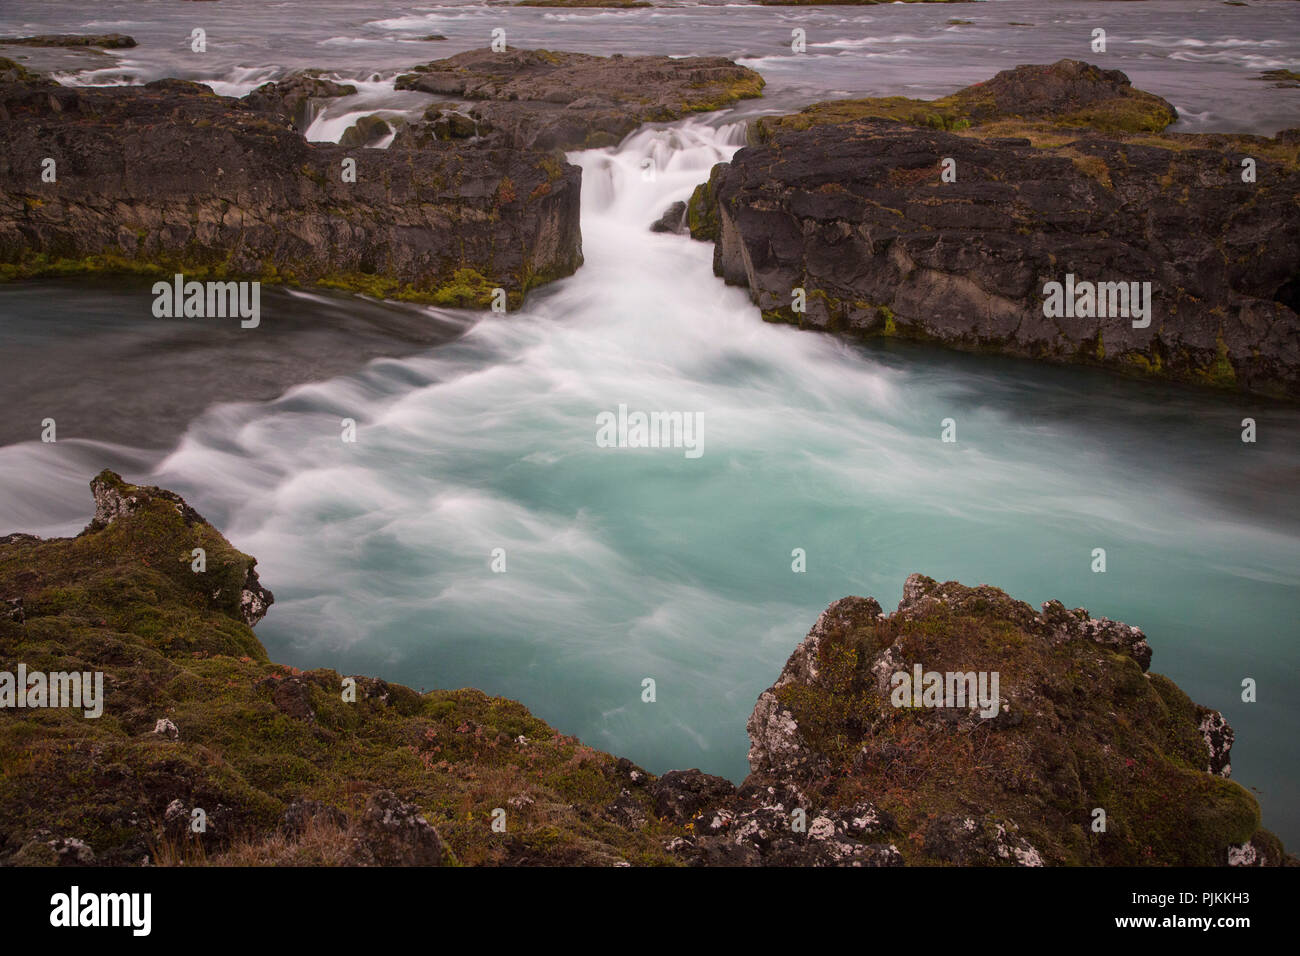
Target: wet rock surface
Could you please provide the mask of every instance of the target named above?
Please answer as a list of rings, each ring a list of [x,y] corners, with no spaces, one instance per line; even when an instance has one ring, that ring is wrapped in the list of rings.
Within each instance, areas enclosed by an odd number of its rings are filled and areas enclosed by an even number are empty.
[[[1300,192],[1297,131],[1266,137],[1157,134],[1176,115],[1164,101],[1132,89],[1123,74],[1065,60],[1050,67],[1020,67],[940,101],[833,101],[784,118],[759,120],[751,129],[753,144],[719,167],[691,201],[691,234],[715,242],[715,273],[748,289],[767,319],[827,331],[910,338],[962,349],[1111,367],[1123,371],[1294,398],[1300,394],[1300,223],[1293,214]],[[1067,273],[1079,283],[1125,283],[1100,302],[1046,315],[1047,283],[1067,281]],[[1150,315],[1138,316],[1125,305],[1133,283],[1150,282]],[[1245,158],[1253,160],[1255,181],[1242,181]],[[795,289],[806,292],[803,312],[795,308]],[[943,164],[951,163],[955,181],[942,180]]]
[[[542,50],[513,49],[500,53],[479,49],[430,63],[398,78],[396,88],[423,91],[468,102],[463,111],[474,122],[475,134],[491,142],[518,148],[575,149],[613,145],[643,123],[676,120],[687,114],[725,108],[744,98],[760,96],[763,82],[758,73],[719,57],[609,56]],[[440,111],[400,134],[395,145],[445,137],[436,127]]]

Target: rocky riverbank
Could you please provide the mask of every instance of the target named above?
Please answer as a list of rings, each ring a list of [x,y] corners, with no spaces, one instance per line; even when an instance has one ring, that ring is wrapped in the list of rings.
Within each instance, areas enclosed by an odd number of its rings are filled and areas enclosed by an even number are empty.
[[[102,672],[102,716],[89,718],[74,708],[0,707],[0,862],[11,864],[614,865],[1277,864],[1287,859],[1278,840],[1260,827],[1259,806],[1248,791],[1227,779],[1232,734],[1220,714],[1192,703],[1171,681],[1147,671],[1152,650],[1141,630],[1050,602],[1039,612],[993,588],[909,578],[899,609],[888,616],[873,598],[844,598],[824,612],[749,718],[751,776],[739,787],[693,769],[655,775],[553,730],[519,704],[468,689],[420,692],[372,678],[272,664],[251,629],[273,603],[254,566],[179,496],[104,472],[91,482],[96,514],[81,536],[46,540],[19,533],[0,538],[0,701],[16,673]],[[997,712],[986,718],[966,707],[894,706],[891,682],[919,662],[926,671],[997,672],[1001,680],[984,697]]]
[[[104,272],[268,281],[346,289],[384,297],[454,306],[487,307],[500,287],[513,308],[532,287],[573,273],[581,263],[580,170],[566,162],[560,148],[614,141],[643,122],[726,105],[762,89],[759,75],[720,58],[606,57],[514,49],[506,53],[474,52],[420,66],[397,85],[458,98],[434,105],[419,124],[399,131],[390,149],[364,149],[395,131],[383,120],[357,123],[338,145],[305,142],[302,133],[323,100],[355,93],[355,88],[311,73],[293,74],[238,99],[216,95],[204,85],[165,79],[137,87],[66,87],[0,59],[0,278]],[[466,100],[486,101],[466,110]]]
[[[1133,88],[1124,74],[1069,60],[1049,66],[1022,66],[933,102],[896,97],[820,103],[791,116],[759,119],[750,129],[750,143],[695,191],[688,217],[692,236],[715,242],[715,271],[730,283],[746,285],[767,319],[829,331],[910,338],[962,349],[1086,364],[1293,399],[1300,397],[1300,248],[1300,130],[1287,130],[1274,137],[1174,134],[1165,129],[1177,116],[1170,103]],[[1050,283],[1059,283],[1070,302],[1053,301]]]

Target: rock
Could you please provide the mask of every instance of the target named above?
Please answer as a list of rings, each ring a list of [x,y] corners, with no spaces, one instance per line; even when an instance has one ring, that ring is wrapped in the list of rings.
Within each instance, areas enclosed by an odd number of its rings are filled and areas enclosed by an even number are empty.
[[[261,85],[243,97],[243,102],[251,108],[262,111],[275,112],[289,119],[298,130],[306,130],[319,111],[316,101],[356,94],[358,89],[352,84],[345,84],[324,78],[319,71],[301,71],[290,74],[281,80]]]
[[[653,799],[655,812],[662,818],[680,823],[689,821],[702,808],[722,801],[734,793],[735,786],[724,778],[704,773],[697,769],[668,771],[649,787]]]
[[[16,45],[40,47],[94,47],[108,49],[120,49],[133,48],[137,46],[136,40],[128,35],[114,33],[99,35],[50,34],[22,37],[0,37],[0,45]]]
[[[1016,825],[989,820],[977,820],[971,817],[955,815],[945,815],[933,821],[925,833],[924,846],[926,853],[935,859],[960,865],[993,865],[1009,863],[1020,866],[1040,867],[1044,864],[1041,855],[1026,841],[1017,835]]]
[[[687,232],[686,221],[687,203],[683,201],[678,201],[669,206],[658,220],[651,225],[651,231],[659,233],[675,233],[679,234]]]
[[[187,528],[204,529],[212,533],[211,525],[180,496],[170,491],[152,486],[137,486],[129,484],[114,472],[106,469],[90,481],[96,514],[82,535],[101,532],[120,519],[130,517],[149,507],[159,507],[175,513]],[[255,569],[256,562],[244,557],[242,572],[231,565],[228,570],[239,577],[238,600],[234,608],[240,620],[252,628],[264,616],[274,600],[273,593],[261,585]],[[211,601],[227,606],[236,591],[235,587],[219,587],[211,595]],[[192,571],[187,583],[198,585],[204,580]],[[211,573],[214,578],[220,577],[215,566]],[[205,565],[208,558],[205,548]]]
[[[50,866],[71,867],[96,866],[96,857],[90,846],[82,840],[71,837],[51,837],[49,831],[42,830],[20,848],[12,861],[13,866]]]
[[[73,262],[87,272],[139,271],[162,262],[191,278],[208,277],[219,262],[219,278],[321,285],[453,307],[489,307],[499,287],[513,309],[534,286],[573,273],[580,264],[579,169],[551,155],[483,146],[469,150],[436,141],[424,146],[418,163],[400,150],[372,150],[358,157],[350,147],[307,143],[289,124],[311,96],[341,92],[333,82],[307,76],[261,88],[242,100],[214,95],[208,88],[172,79],[131,88],[51,87],[37,77],[0,83],[0,168],[25,169],[30,155],[54,158],[59,172],[57,188],[32,177],[7,177],[0,192],[0,262],[11,276],[40,275]],[[356,162],[356,182],[343,182],[345,159]]]
[[[372,794],[359,821],[358,834],[353,844],[359,863],[384,866],[444,866],[451,862],[448,850],[438,833],[426,820],[417,806],[400,800],[391,790],[381,790]]]
[[[755,72],[719,57],[611,56],[513,48],[502,53],[476,49],[422,66],[397,78],[396,89],[411,89],[475,102],[469,113],[492,144],[516,148],[573,149],[614,145],[643,122],[674,120],[689,113],[720,109],[744,98],[760,96],[764,80]],[[417,145],[438,138],[436,131],[415,125],[399,134],[394,146]]]
[[[1220,714],[1194,704],[1166,678],[1147,672],[1152,652],[1141,630],[1047,601],[1040,613],[991,586],[970,587],[912,574],[896,612],[885,616],[874,599],[846,598],[829,606],[788,661],[776,683],[760,695],[749,722],[751,775],[733,801],[719,801],[725,835],[754,842],[764,859],[832,862],[859,859],[860,846],[899,841],[895,834],[923,834],[912,859],[972,865],[1117,864],[1222,865],[1258,832],[1258,806],[1249,792],[1222,778],[1233,736]],[[894,674],[911,677],[915,664],[941,677],[968,675],[974,689],[982,673],[996,714],[984,718],[985,701],[942,698],[917,708],[909,691],[897,706]],[[1112,821],[1106,833],[1081,841],[1066,835],[1084,830],[1097,807]],[[808,838],[792,834],[789,818],[794,806],[805,809]],[[1159,804],[1168,812],[1149,820],[1139,808]],[[854,793],[870,798],[836,811]],[[1136,815],[1144,818],[1136,830],[1122,822]]]
[[[1300,196],[1300,170],[1287,138],[1157,134],[1176,115],[1164,100],[1132,89],[1124,75],[1068,60],[1051,66],[1021,66],[941,100],[836,101],[750,126],[753,145],[717,167],[692,199],[689,215],[692,236],[715,241],[715,271],[730,283],[747,286],[765,318],[825,331],[910,338],[961,349],[1110,367],[1121,371],[1292,398],[1300,394],[1300,223],[1290,213]],[[1048,317],[1044,306],[1049,282],[1065,283],[1067,274],[1081,282],[1151,282],[1149,325],[1114,308],[1101,317]],[[1242,155],[1257,159],[1257,182],[1242,182]],[[792,311],[793,289],[805,288],[807,312]],[[941,161],[955,162],[956,181],[940,180]]]
[[[1231,775],[1230,752],[1235,738],[1235,734],[1221,713],[1204,707],[1197,709],[1200,720],[1197,728],[1204,738],[1208,753],[1207,772],[1227,778]]]
[[[316,713],[312,706],[309,684],[296,676],[280,679],[268,678],[260,683],[271,691],[272,701],[281,712],[293,718],[312,722],[316,721]]]
[[[375,145],[393,133],[393,128],[386,119],[377,115],[369,115],[361,118],[344,132],[339,141],[339,146],[346,146],[367,147]]]
[[[160,718],[156,722],[152,733],[156,736],[161,736],[171,740],[179,740],[179,731],[175,723],[167,718]]]
[[[90,485],[96,506],[94,518],[84,533],[102,530],[119,518],[133,515],[146,503],[154,501],[168,502],[181,516],[187,525],[204,521],[180,496],[172,492],[152,486],[135,486],[127,484],[115,473],[105,470],[91,480]]]

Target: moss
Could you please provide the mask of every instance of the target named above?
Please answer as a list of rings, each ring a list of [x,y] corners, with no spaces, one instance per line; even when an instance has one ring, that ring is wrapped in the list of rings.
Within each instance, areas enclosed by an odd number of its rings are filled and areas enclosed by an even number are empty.
[[[0,669],[12,670],[20,659],[32,670],[101,670],[105,676],[105,715],[94,721],[60,708],[9,714],[0,738],[0,849],[11,863],[55,863],[51,849],[30,838],[40,829],[85,840],[103,863],[268,862],[298,859],[337,864],[354,862],[345,831],[286,843],[278,824],[288,802],[314,799],[357,816],[370,792],[388,788],[420,806],[463,864],[520,862],[673,864],[662,844],[682,831],[654,820],[643,830],[615,826],[600,814],[624,787],[613,757],[557,733],[518,703],[467,689],[418,693],[408,688],[360,677],[356,702],[342,700],[342,676],[331,670],[301,671],[273,663],[238,613],[238,593],[231,590],[253,564],[206,522],[171,499],[107,475],[103,477],[140,502],[138,510],[75,538],[0,542],[0,594],[23,597],[26,622],[0,618]],[[208,809],[214,824],[201,842],[168,840],[162,814],[174,799]],[[277,702],[277,690],[291,685],[311,709],[311,717],[293,716]],[[488,823],[494,807],[509,808],[509,834],[493,834]],[[197,575],[187,563],[192,545],[208,549],[208,572]],[[167,740],[150,733],[164,715],[179,727],[180,740]],[[638,788],[633,797],[651,817],[649,798]]]
[[[692,238],[703,241],[719,241],[721,237],[721,228],[716,193],[717,180],[723,170],[723,164],[717,164],[711,171],[709,180],[697,186],[688,201],[687,208],[687,225]]]
[[[878,311],[883,318],[883,325],[881,335],[888,337],[895,337],[898,333],[898,329],[893,311],[888,306],[881,306]]]
[[[1000,103],[985,85],[977,84],[931,101],[898,96],[827,101],[812,104],[795,115],[759,118],[751,128],[751,141],[758,143],[766,142],[779,132],[807,129],[815,125],[836,124],[868,120],[889,120],[913,126],[951,131],[977,129],[990,123],[1023,120],[1015,111],[1015,104]],[[1033,122],[1051,129],[1089,128],[1105,132],[1158,133],[1175,121],[1177,116],[1161,98],[1139,90],[1129,90],[1125,94],[1051,117],[1035,118]]]
[[[778,700],[789,709],[807,746],[806,758],[820,760],[813,784],[846,804],[866,798],[896,818],[905,856],[911,863],[936,863],[923,836],[930,822],[944,814],[1013,820],[1048,863],[1123,865],[1223,865],[1228,845],[1242,843],[1259,829],[1259,806],[1246,789],[1205,772],[1209,752],[1197,728],[1200,711],[1167,677],[1144,674],[1134,658],[1085,639],[1044,642],[1033,609],[995,588],[928,583],[943,598],[882,620],[872,605],[859,612],[844,610],[824,628],[816,646],[816,680],[794,680],[775,690]],[[879,689],[872,667],[886,647],[906,671],[916,661],[931,671],[998,671],[1007,709],[990,721],[923,708],[895,707]],[[1093,835],[1088,827],[1093,807],[1106,809],[1107,832]]]
[[[1220,331],[1216,338],[1216,347],[1215,358],[1209,366],[1196,371],[1196,377],[1208,385],[1224,388],[1234,388],[1237,381],[1236,372],[1231,360],[1229,350]]]
[[[760,74],[747,70],[745,75],[723,82],[720,86],[717,82],[704,85],[707,92],[699,98],[691,98],[681,105],[682,113],[707,112],[726,108],[741,100],[761,97],[766,83]]]

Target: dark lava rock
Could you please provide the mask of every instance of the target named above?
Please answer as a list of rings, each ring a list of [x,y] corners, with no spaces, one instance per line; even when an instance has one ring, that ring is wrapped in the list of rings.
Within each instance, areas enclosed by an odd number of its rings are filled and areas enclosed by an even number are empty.
[[[697,769],[669,771],[651,785],[650,792],[654,802],[655,812],[662,818],[677,822],[687,822],[703,807],[717,803],[732,795],[735,790],[734,784],[724,778],[704,773]]]
[[[643,122],[674,120],[692,112],[720,109],[743,98],[760,96],[764,80],[756,72],[719,57],[613,56],[512,48],[502,53],[476,49],[422,66],[397,78],[396,88],[418,90],[475,102],[467,112],[499,143],[519,147],[575,149],[613,145]],[[408,137],[417,142],[432,134],[416,126],[398,136],[398,144]]]
[[[415,162],[401,150],[370,150],[357,156],[349,147],[306,143],[272,103],[294,104],[294,95],[262,93],[249,102],[215,95],[207,88],[175,79],[127,88],[62,88],[8,69],[16,79],[0,84],[0,261],[19,277],[50,271],[128,271],[163,263],[180,273],[325,285],[452,306],[487,306],[500,287],[513,308],[532,286],[573,273],[580,263],[579,169],[547,155],[487,147],[467,150],[436,142]],[[57,183],[42,182],[42,159],[57,161]],[[355,182],[344,181],[345,159],[355,163]]]
[[[1167,678],[1146,671],[1151,651],[1141,630],[1047,602],[1040,613],[991,586],[973,588],[912,575],[896,612],[887,616],[872,599],[847,598],[830,605],[758,703],[749,722],[751,779],[798,787],[794,795],[773,788],[764,802],[785,816],[793,803],[809,808],[867,801],[872,807],[848,813],[870,823],[868,833],[922,834],[919,843],[899,847],[912,862],[1038,864],[1222,865],[1260,832],[1259,808],[1252,794],[1212,770],[1226,764],[1231,738],[1219,713],[1197,706]],[[918,663],[927,672],[999,676],[987,689],[1000,714],[986,720],[974,704],[947,700],[921,707],[895,700],[894,674],[911,674]],[[1098,808],[1106,813],[1107,830],[1096,833],[1090,828]],[[772,818],[769,833],[788,839]],[[836,814],[820,810],[837,831]],[[747,803],[762,804],[760,790]]]
[[[688,230],[686,224],[687,204],[683,201],[678,201],[669,206],[658,220],[651,225],[651,231],[658,233],[684,233]]]
[[[22,37],[0,37],[0,45],[18,45],[38,47],[92,47],[108,49],[121,49],[137,47],[137,40],[127,35],[114,33],[101,35],[51,34]]]
[[[1067,61],[1050,67],[1020,67],[940,101],[839,101],[757,124],[759,144],[741,150],[698,189],[688,211],[693,236],[716,241],[714,271],[733,284],[746,285],[766,318],[820,330],[911,338],[961,349],[1086,364],[1292,398],[1300,396],[1300,250],[1300,165],[1290,136],[1266,137],[1130,133],[1122,129],[1160,128],[1174,116],[1162,101],[1130,89],[1122,74]],[[1068,273],[1081,283],[1150,282],[1152,311],[1145,327],[1126,314],[1057,317],[1045,314],[1046,283],[1064,283]],[[1255,159],[1257,182],[1242,182],[1242,158]],[[956,181],[941,181],[943,161],[955,161]],[[796,311],[795,289],[804,289],[807,310]]]
[[[351,146],[370,147],[380,142],[393,132],[393,128],[387,120],[377,114],[359,118],[356,122],[343,133],[339,141],[340,146]]]
[[[322,76],[319,71],[302,71],[290,74],[281,80],[261,85],[243,97],[243,102],[254,109],[276,112],[289,118],[297,129],[306,130],[318,112],[317,100],[353,95],[358,91],[355,85],[338,83]]]
[[[315,721],[316,715],[311,703],[310,688],[307,682],[295,677],[279,679],[269,678],[260,683],[271,691],[272,701],[281,712],[292,718],[309,721]]]

